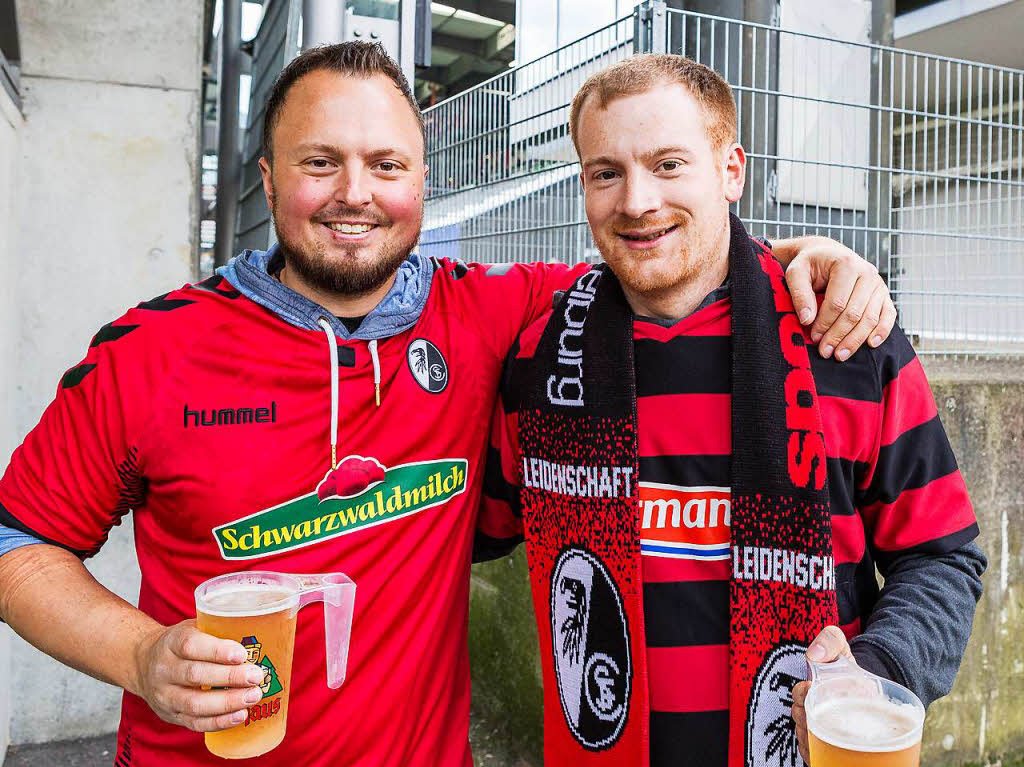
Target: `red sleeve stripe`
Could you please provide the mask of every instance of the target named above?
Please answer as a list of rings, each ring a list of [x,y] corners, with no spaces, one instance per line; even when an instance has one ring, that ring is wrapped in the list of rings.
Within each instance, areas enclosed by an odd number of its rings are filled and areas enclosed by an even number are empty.
[[[881,411],[880,403],[833,396],[819,396],[819,403],[828,457],[864,462],[870,461],[874,456]]]
[[[891,444],[879,446],[876,462],[866,470],[860,484],[861,490],[858,506],[864,507],[879,503],[892,503],[906,490],[923,488],[932,481],[958,471],[956,459],[945,433],[940,419],[937,415],[930,420],[904,433]]]
[[[975,540],[979,534],[979,528],[976,521],[961,530],[949,534],[900,551],[884,551],[879,549],[875,551],[875,560],[881,573],[885,576],[888,569],[896,559],[904,556],[919,554],[941,555],[948,554]]]
[[[945,476],[934,480],[923,487],[904,491],[892,503],[877,503],[861,509],[873,543],[876,548],[892,552],[911,548],[956,532],[977,522],[961,475],[955,470]]]
[[[845,516],[832,515],[833,553],[836,564],[853,563],[859,563],[863,558],[866,545],[865,534],[862,519],[857,515]]]
[[[731,423],[730,394],[673,394],[640,398],[637,402],[639,434],[639,453],[640,457],[666,455],[727,455],[731,453],[731,430],[721,428],[723,424]],[[654,428],[653,424],[678,422],[686,424],[686,428],[674,429],[664,429]]]
[[[728,708],[729,674],[729,650],[727,644],[684,647],[651,647],[647,648],[649,698],[651,709],[662,712],[694,712]],[[678,684],[680,667],[688,671],[685,684]]]
[[[880,445],[890,445],[903,434],[929,421],[937,415],[937,411],[932,393],[919,360],[915,357],[901,369],[897,377],[889,382],[883,391],[883,400],[886,404],[886,415],[882,428]]]

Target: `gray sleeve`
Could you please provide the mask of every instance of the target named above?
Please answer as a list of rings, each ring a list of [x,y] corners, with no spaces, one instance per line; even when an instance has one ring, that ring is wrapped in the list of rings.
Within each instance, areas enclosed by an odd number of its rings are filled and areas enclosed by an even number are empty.
[[[971,633],[976,606],[982,592],[982,574],[987,566],[986,556],[975,544],[969,543],[945,554],[910,553],[892,558],[883,571],[885,584],[861,634],[851,641],[851,648],[858,664],[872,672],[902,684],[914,692],[926,706],[950,691]]]
[[[45,542],[30,534],[0,524],[0,557],[8,553],[13,550],[27,545],[40,544]]]

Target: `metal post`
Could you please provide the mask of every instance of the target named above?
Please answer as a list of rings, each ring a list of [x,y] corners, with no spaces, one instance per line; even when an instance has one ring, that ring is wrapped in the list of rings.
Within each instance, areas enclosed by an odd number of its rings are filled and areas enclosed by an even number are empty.
[[[302,0],[302,38],[301,47],[303,51],[319,45],[336,43],[345,39],[344,32],[345,25],[346,3],[336,0]]]
[[[432,30],[431,9],[430,0],[415,0],[415,39],[414,66],[431,67]],[[410,85],[414,86],[414,80],[410,80]]]
[[[634,53],[665,53],[667,49],[667,22],[666,3],[662,0],[646,0],[637,6],[634,11]]]
[[[417,20],[416,0],[400,0],[399,7],[399,49],[397,58],[404,75],[412,88],[415,84],[416,24]],[[429,10],[426,14],[427,24],[431,24]]]
[[[890,256],[892,242],[889,231],[892,227],[891,215],[892,195],[892,142],[891,119],[883,110],[892,105],[891,72],[894,60],[891,52],[872,49],[871,53],[870,132],[870,167],[879,169],[869,173],[867,223],[869,236],[865,238],[865,252],[860,253],[872,261],[888,277]],[[871,42],[891,47],[893,40],[894,0],[873,0]]]
[[[218,119],[219,134],[218,147],[218,180],[216,204],[216,229],[215,266],[225,265],[233,254],[240,180],[241,157],[239,143],[239,100],[241,57],[241,0],[223,0],[221,39],[221,63],[218,82],[219,88]]]
[[[740,115],[739,140],[748,154],[747,177],[741,211],[746,209],[751,220],[770,220],[778,217],[769,214],[769,206],[776,205],[775,180],[777,148],[778,97],[774,95],[778,90],[779,33],[744,24],[742,35],[740,83],[748,89],[737,94]],[[779,0],[743,0],[743,17],[746,22],[779,27]],[[762,225],[754,225],[754,231],[763,231]],[[777,236],[776,232],[764,232],[769,236]]]

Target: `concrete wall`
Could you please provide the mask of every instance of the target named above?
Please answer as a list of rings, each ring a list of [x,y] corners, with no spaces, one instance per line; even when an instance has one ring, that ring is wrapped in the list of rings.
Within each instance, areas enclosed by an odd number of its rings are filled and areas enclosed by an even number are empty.
[[[59,375],[83,357],[93,333],[130,306],[192,280],[195,255],[196,185],[200,81],[202,0],[139,4],[130,0],[39,0],[17,4],[22,56],[23,113],[16,193],[21,215],[9,218],[19,245],[15,260],[15,300],[13,325],[3,325],[2,369],[18,371],[11,428],[0,432],[16,444],[32,428],[53,396]],[[11,743],[37,742],[113,731],[119,715],[120,692],[63,667],[14,637],[11,641],[12,675],[3,674],[4,686],[17,691],[10,722]],[[113,531],[108,545],[88,566],[101,582],[131,601],[137,599],[139,577],[129,525]],[[5,225],[0,232],[0,259],[3,251]]]
[[[22,115],[4,90],[0,87],[0,274],[7,277],[0,280],[0,360],[5,361],[0,367],[0,465],[5,465],[15,446],[14,404],[17,381],[15,376],[16,366],[4,363],[15,359],[17,331],[17,313],[15,303],[15,283],[11,276],[17,273],[17,244],[13,223],[18,219],[17,173],[20,150],[20,135],[23,123]],[[6,685],[0,684],[0,754],[4,754],[8,741],[10,691]],[[10,639],[7,632],[0,632],[0,679],[10,679]]]
[[[934,362],[926,365],[942,419],[968,486],[981,528],[979,543],[989,558],[984,592],[975,621],[974,630],[954,691],[930,709],[922,763],[938,766],[994,762],[1002,756],[1024,757],[1024,596],[1024,362],[1000,364],[976,362],[962,365]]]
[[[1005,766],[1024,753],[1024,609],[1024,363],[940,363],[925,361],[938,407],[971,494],[982,532],[979,543],[989,558],[984,594],[975,619],[974,631],[952,694],[929,708],[921,763],[933,767],[995,763],[1001,757]],[[541,765],[541,678],[536,635],[522,547],[512,557],[474,567],[470,627],[470,651],[474,677],[475,751],[479,764],[500,767]]]

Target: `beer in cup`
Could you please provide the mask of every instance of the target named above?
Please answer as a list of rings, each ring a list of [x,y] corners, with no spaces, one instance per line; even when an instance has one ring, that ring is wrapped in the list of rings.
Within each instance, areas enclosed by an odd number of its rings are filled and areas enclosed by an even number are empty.
[[[204,582],[195,591],[198,629],[207,634],[240,642],[248,653],[247,661],[264,668],[263,699],[249,707],[245,722],[229,729],[205,734],[206,745],[211,754],[230,759],[250,758],[267,753],[285,738],[297,612],[304,605],[317,601],[324,603],[328,687],[335,689],[344,682],[356,585],[343,574],[295,575],[262,571],[254,571],[223,575]]]
[[[810,767],[918,767],[925,710],[921,702],[912,692],[895,683],[864,671],[845,658],[829,663],[811,663],[811,685],[805,703],[809,739]]]

